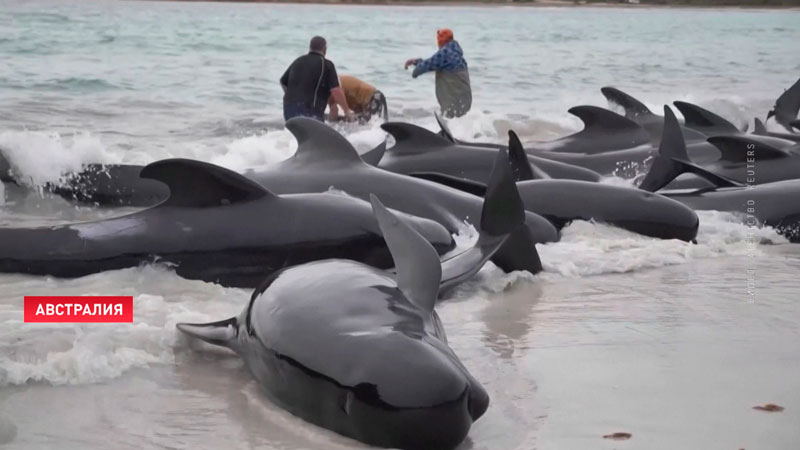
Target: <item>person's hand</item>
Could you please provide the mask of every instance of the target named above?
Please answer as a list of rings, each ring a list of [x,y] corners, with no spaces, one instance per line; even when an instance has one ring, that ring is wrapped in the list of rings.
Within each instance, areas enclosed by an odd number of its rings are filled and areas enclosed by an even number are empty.
[[[345,113],[345,118],[346,116],[347,121],[352,122],[356,120],[356,118],[353,112],[353,111],[348,109]]]
[[[339,112],[338,108],[331,108],[329,114],[329,121],[333,122],[338,120],[339,116]]]
[[[415,65],[418,63],[419,59],[417,58],[411,58],[413,59],[409,59],[405,62],[404,69],[407,70],[409,66]]]

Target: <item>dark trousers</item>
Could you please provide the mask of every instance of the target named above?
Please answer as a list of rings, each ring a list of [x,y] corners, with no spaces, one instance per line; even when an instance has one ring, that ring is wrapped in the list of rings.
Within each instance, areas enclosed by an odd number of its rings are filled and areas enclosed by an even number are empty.
[[[301,102],[284,102],[283,107],[284,117],[286,121],[292,118],[300,116],[313,118],[324,122],[324,110],[321,112],[316,111]]]

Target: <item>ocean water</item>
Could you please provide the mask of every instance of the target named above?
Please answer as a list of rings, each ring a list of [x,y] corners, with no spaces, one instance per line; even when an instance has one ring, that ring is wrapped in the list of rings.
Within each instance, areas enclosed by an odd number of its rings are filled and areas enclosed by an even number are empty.
[[[86,162],[145,163],[171,156],[195,157],[236,169],[263,166],[290,156],[297,144],[283,128],[278,78],[314,33],[328,37],[330,57],[342,73],[352,73],[376,85],[388,96],[391,116],[436,130],[432,114],[436,107],[431,76],[414,79],[401,66],[406,59],[433,53],[436,27],[451,27],[465,51],[474,88],[474,111],[449,123],[458,138],[502,142],[509,127],[528,140],[547,140],[578,130],[582,124],[566,111],[577,104],[607,105],[598,88],[610,84],[636,95],[655,111],[673,100],[689,100],[713,110],[742,126],[761,116],[800,73],[798,11],[707,9],[345,6],[100,1],[56,2],[0,0],[0,147],[27,188],[7,185],[0,189],[0,226],[31,226],[98,219],[132,211],[81,207],[39,195],[37,187]],[[462,449],[796,449],[800,438],[800,312],[797,302],[800,247],[788,244],[771,229],[747,229],[734,215],[702,211],[698,244],[649,239],[603,225],[579,222],[565,228],[561,242],[539,247],[545,271],[540,275],[504,274],[491,265],[438,306],[452,346],[493,399],[487,413],[474,426]],[[176,322],[219,320],[240,312],[251,292],[182,279],[163,266],[145,266],[71,280],[0,274],[0,449],[186,448],[343,449],[361,445],[298,420],[268,403],[236,357],[189,341],[175,331]],[[22,297],[36,295],[134,295],[136,321],[131,325],[22,324]],[[367,148],[385,139],[377,122],[341,130],[358,148]],[[768,413],[751,409],[768,402],[784,406],[784,412]],[[632,433],[630,441],[611,441],[601,436],[616,432]],[[467,231],[459,240],[465,246],[475,237]]]

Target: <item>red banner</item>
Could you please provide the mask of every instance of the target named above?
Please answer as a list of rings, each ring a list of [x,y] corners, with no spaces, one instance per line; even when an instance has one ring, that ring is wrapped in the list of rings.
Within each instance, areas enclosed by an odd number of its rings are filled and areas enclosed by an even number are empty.
[[[24,322],[39,323],[129,323],[133,322],[133,296],[24,296]]]

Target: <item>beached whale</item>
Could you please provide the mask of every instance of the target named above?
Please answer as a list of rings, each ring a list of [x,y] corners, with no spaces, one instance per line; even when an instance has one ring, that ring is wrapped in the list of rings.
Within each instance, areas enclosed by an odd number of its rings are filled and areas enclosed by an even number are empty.
[[[766,225],[774,228],[792,242],[800,244],[800,180],[790,180],[761,184],[743,185],[711,171],[691,161],[677,120],[669,107],[665,107],[665,124],[664,136],[659,154],[639,188],[651,192],[656,192],[678,201],[696,210],[711,210],[731,212],[741,217],[743,222],[749,225]],[[682,190],[670,190],[662,189],[679,174],[688,172],[701,176],[716,186],[711,188]]]
[[[693,241],[696,237],[700,220],[693,210],[678,202],[663,196],[628,187],[574,180],[549,179],[544,171],[532,166],[517,135],[509,131],[509,159],[512,164],[512,172],[516,174],[518,192],[527,210],[534,211],[548,219],[559,229],[575,220],[593,221],[610,224],[642,235],[659,238]],[[481,196],[486,192],[486,186],[475,180],[451,175],[429,172],[415,175],[417,176]]]
[[[384,268],[391,267],[391,260],[368,203],[338,194],[326,193],[278,196],[253,181],[227,169],[194,160],[174,159],[151,163],[140,172],[143,177],[164,183],[170,190],[169,198],[157,206],[124,216],[92,222],[34,228],[0,228],[0,271],[62,277],[77,277],[103,271],[133,267],[152,260],[174,265],[176,273],[182,277],[220,283],[229,286],[253,287],[267,274],[287,266],[332,257],[345,257]],[[451,234],[439,224],[430,220],[408,217],[409,222],[443,254],[455,247]]]
[[[102,164],[90,163],[84,165],[81,171],[64,175],[60,181],[45,184],[42,188],[67,200],[79,203],[101,206],[123,206],[144,207],[156,205],[169,197],[169,188],[160,181],[138,176],[145,166],[124,164]],[[0,148],[0,180],[6,183],[20,184],[16,176]],[[374,165],[381,159],[386,148],[386,143],[385,142],[360,155],[364,160]]]
[[[448,346],[445,331],[434,307],[439,291],[442,272],[436,253],[422,237],[373,197],[373,207],[395,262],[396,275],[355,262],[337,259],[316,262],[285,269],[268,277],[254,292],[250,301],[239,316],[209,324],[177,324],[180,331],[209,343],[229,348],[240,355],[268,398],[278,406],[311,423],[374,446],[414,450],[452,450],[465,439],[472,425],[489,408],[489,395]]]
[[[541,152],[596,153],[645,146],[654,142],[649,133],[637,123],[614,112],[600,107],[589,105],[571,107],[568,112],[577,117],[583,122],[584,128],[578,132],[552,141],[542,142],[529,142],[525,144],[531,155]],[[437,120],[442,130],[440,134],[455,143],[466,146],[476,146],[494,148],[504,148],[504,144],[465,142],[456,140],[443,120],[437,114]],[[542,164],[541,160],[535,163]],[[548,170],[545,166],[541,168]]]
[[[497,152],[497,148],[485,147],[474,145],[462,145],[414,124],[390,122],[380,126],[395,138],[395,144],[385,152],[377,167],[396,173],[409,174],[424,172],[434,172],[472,180],[487,183]],[[551,178],[590,181],[598,181],[601,177],[596,172],[583,168],[533,156],[529,156],[530,161],[546,172]],[[441,122],[442,130],[447,130],[445,122]]]
[[[366,164],[346,138],[327,125],[313,119],[298,117],[287,121],[286,127],[298,140],[298,149],[292,157],[257,171],[247,171],[246,175],[274,192],[282,193],[322,192],[333,188],[366,200],[372,194],[378,195],[386,205],[399,211],[437,221],[453,233],[463,230],[465,224],[479,225],[483,199],[439,184],[394,173]],[[506,244],[493,258],[493,262],[506,271],[523,270],[535,273],[541,270],[540,261],[534,247],[535,243],[553,242],[559,240],[558,232],[545,218],[530,212],[525,213],[525,226],[511,234]],[[503,152],[498,156],[508,158]]]
[[[763,136],[767,136],[782,139],[789,140],[795,142],[800,143],[800,133],[790,132],[792,133],[783,133],[768,131],[765,125],[759,118],[755,118],[754,121],[755,127],[754,125],[753,135]],[[800,130],[800,119],[791,123],[796,128]]]
[[[610,103],[620,106],[624,109],[624,116],[636,123],[646,130],[650,137],[652,143],[656,145],[660,142],[664,126],[664,117],[656,115],[646,107],[643,103],[632,96],[616,88],[609,86],[601,88],[601,92]],[[704,141],[707,135],[688,126],[682,126],[683,132],[687,142],[700,141]]]

